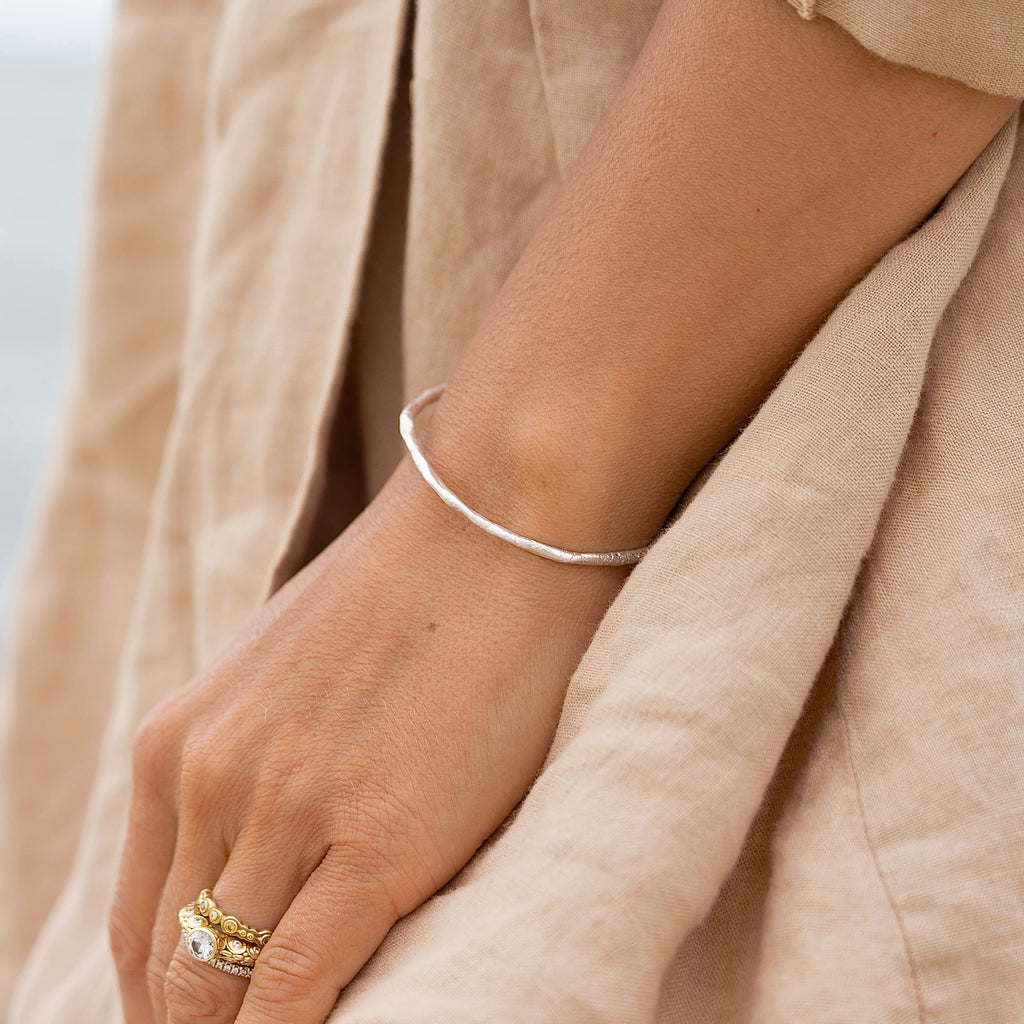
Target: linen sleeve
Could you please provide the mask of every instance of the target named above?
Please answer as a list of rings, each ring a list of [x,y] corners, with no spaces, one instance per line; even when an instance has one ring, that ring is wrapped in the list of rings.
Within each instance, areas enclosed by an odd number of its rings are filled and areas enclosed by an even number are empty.
[[[821,15],[837,23],[867,48],[887,60],[965,83],[972,88],[998,95],[1024,98],[1024,0],[898,0],[787,0],[807,20]]]

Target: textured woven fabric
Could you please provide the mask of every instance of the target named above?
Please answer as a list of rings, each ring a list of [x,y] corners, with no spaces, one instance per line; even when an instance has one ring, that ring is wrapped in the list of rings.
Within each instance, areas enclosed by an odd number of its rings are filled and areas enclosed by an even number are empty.
[[[1024,1017],[1024,458],[1024,157],[1015,116],[922,227],[888,253],[839,305],[762,408],[709,473],[615,601],[571,683],[555,744],[536,785],[504,827],[446,889],[398,924],[338,1004],[333,1024],[566,1024],[1019,1023]],[[121,1019],[104,928],[128,798],[130,739],[142,714],[194,675],[270,593],[358,511],[397,461],[396,416],[403,398],[447,377],[644,42],[658,0],[418,0],[409,62],[406,0],[268,5],[253,1],[126,0],[112,51],[77,380],[43,518],[26,567],[0,724],[0,1003],[12,992],[8,1024],[116,1024]],[[880,55],[1004,94],[1023,96],[1024,2],[793,2],[800,14],[832,17]]]
[[[995,94],[1018,97],[1024,95],[1024,25],[1018,4],[1012,0],[978,0],[968,3],[957,3],[952,0],[900,0],[896,4],[878,0],[788,0],[804,17],[825,16],[841,25],[867,47],[888,60],[915,67],[933,74],[962,81],[975,88]]]

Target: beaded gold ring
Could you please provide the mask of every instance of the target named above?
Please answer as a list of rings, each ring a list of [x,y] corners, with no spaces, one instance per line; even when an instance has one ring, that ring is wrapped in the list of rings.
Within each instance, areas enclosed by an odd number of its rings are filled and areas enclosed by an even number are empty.
[[[203,889],[196,903],[199,913],[206,918],[223,933],[230,936],[236,936],[246,942],[254,944],[261,948],[266,945],[272,934],[271,930],[258,930],[243,923],[236,917],[225,914],[217,904],[210,889]]]
[[[257,930],[245,925],[233,916],[225,915],[216,904],[208,890],[204,890],[199,899],[182,907],[178,914],[183,945],[193,958],[228,974],[248,979],[263,947],[271,936],[270,930]]]

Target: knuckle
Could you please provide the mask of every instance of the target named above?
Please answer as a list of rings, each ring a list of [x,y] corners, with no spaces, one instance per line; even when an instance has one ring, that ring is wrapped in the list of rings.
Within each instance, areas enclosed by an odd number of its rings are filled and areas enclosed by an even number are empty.
[[[135,734],[132,747],[132,758],[135,777],[143,779],[148,778],[165,763],[170,752],[171,746],[170,728],[157,707],[144,717]]]
[[[237,1009],[237,1000],[215,971],[199,970],[176,953],[163,978],[163,997],[166,1007],[168,1024],[223,1024],[234,1019]]]
[[[332,824],[335,834],[344,838],[344,843],[353,858],[372,861],[378,857],[382,849],[386,849],[399,842],[405,830],[405,823],[394,812],[393,803],[387,793],[379,785],[365,784],[361,791],[336,807]]]
[[[322,979],[322,965],[313,955],[290,943],[277,942],[269,945],[261,952],[253,976],[254,988],[261,992],[273,993],[273,1003],[286,1005],[307,995],[310,989],[318,985]]]
[[[108,941],[115,966],[119,976],[139,978],[145,974],[149,957],[149,941],[139,931],[120,900],[116,900],[108,918]]]
[[[185,820],[199,821],[208,820],[214,812],[214,796],[220,788],[214,776],[217,767],[207,764],[205,773],[200,767],[203,759],[193,750],[183,756],[178,779],[178,802],[181,813]]]
[[[165,982],[167,967],[166,963],[158,959],[156,955],[151,953],[147,960],[145,969],[146,985],[152,1007],[163,1007]]]
[[[418,864],[411,864],[402,859],[380,852],[371,872],[367,871],[364,881],[365,892],[363,900],[368,912],[387,919],[389,926],[414,909],[436,890],[423,876]]]
[[[394,796],[380,798],[372,807],[365,807],[359,819],[352,822],[346,830],[342,858],[350,877],[360,878],[366,901],[386,906],[396,920],[416,907],[439,887],[446,875],[446,858],[431,831],[423,825],[413,809]]]
[[[183,746],[177,780],[177,801],[184,821],[201,822],[222,821],[225,810],[232,802],[232,794],[237,794],[241,782],[236,761],[226,755],[204,736],[200,735],[192,738]]]
[[[334,847],[317,870],[319,879],[339,906],[345,906],[347,914],[356,919],[384,923],[388,929],[402,916],[417,905],[422,899],[405,908],[404,897],[397,891],[396,878],[400,877],[389,861],[378,853],[364,858],[356,854],[350,844],[343,847]]]

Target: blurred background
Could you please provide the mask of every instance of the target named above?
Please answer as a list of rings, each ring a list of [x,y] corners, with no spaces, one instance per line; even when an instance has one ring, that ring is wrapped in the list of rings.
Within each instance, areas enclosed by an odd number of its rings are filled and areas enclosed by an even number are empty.
[[[60,403],[66,387],[86,222],[90,167],[100,97],[100,73],[114,0],[0,0],[0,623],[0,649],[4,642],[18,558],[42,484],[40,475],[56,433]]]

